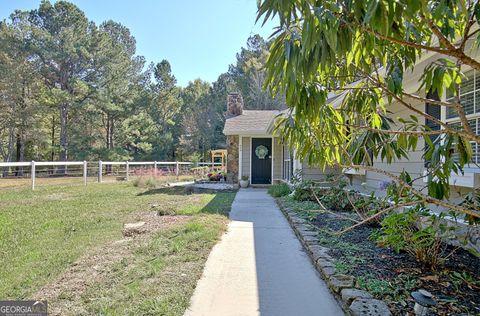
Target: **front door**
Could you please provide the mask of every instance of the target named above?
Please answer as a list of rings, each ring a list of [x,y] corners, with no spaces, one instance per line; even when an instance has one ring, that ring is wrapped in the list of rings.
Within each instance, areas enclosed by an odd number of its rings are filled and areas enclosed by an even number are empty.
[[[251,177],[251,184],[271,184],[272,168],[272,138],[252,138]]]

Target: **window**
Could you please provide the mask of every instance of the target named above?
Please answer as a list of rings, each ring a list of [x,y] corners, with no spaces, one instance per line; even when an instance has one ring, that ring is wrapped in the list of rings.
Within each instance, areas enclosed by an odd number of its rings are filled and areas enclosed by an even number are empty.
[[[287,144],[283,143],[283,180],[290,182],[292,178],[293,174],[293,156]]]
[[[473,70],[466,73],[466,79],[464,79],[458,89],[461,104],[469,120],[469,124],[471,128],[476,134],[480,134],[480,73]],[[461,129],[462,125],[454,108],[447,108],[445,115],[446,121],[452,128]],[[471,142],[473,151],[472,163],[469,167],[477,167],[476,164],[480,164],[480,146],[475,142]],[[451,101],[453,97],[451,93],[447,92],[447,101]],[[454,160],[459,158],[454,156]]]

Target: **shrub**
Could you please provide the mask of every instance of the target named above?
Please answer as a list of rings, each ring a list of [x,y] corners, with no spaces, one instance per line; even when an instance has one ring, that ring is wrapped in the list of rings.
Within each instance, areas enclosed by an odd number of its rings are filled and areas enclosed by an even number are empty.
[[[149,178],[141,177],[136,177],[132,182],[133,186],[141,188],[147,188],[152,189],[156,188],[157,184],[157,182],[155,178],[153,177],[147,177]]]
[[[392,205],[385,199],[381,199],[376,197],[373,192],[370,195],[366,196],[356,193],[354,197],[354,205],[353,205],[355,209],[363,219],[371,216],[383,209],[390,207]],[[378,224],[384,217],[380,216],[370,223]]]
[[[272,185],[268,190],[268,193],[274,197],[280,197],[285,196],[291,193],[290,187],[286,184],[285,183],[281,183],[281,184]]]
[[[401,213],[393,212],[384,218],[381,224],[381,232],[378,237],[377,240],[380,245],[390,247],[396,252],[404,251],[416,258],[416,260],[422,263],[428,268],[434,270],[439,266],[443,264],[444,260],[448,257],[445,246],[442,242],[437,232],[439,228],[435,226],[437,216],[430,216],[431,220],[430,224],[420,228],[420,222],[421,216],[425,216],[430,215],[421,205]]]
[[[315,186],[314,182],[310,180],[305,180],[294,183],[294,187],[293,196],[294,200],[301,201],[313,201],[314,199],[312,195],[312,190]]]
[[[132,182],[133,186],[136,187],[144,187],[145,183],[145,179],[142,177],[139,177],[135,178]]]
[[[335,211],[344,211],[348,212],[353,210],[353,208],[345,190],[346,185],[347,187],[347,182],[343,180],[339,180],[337,185],[335,185],[329,188],[325,188],[319,189],[314,190],[315,194],[326,208]]]
[[[155,178],[153,177],[149,177],[145,182],[145,186],[150,189],[152,189],[156,188],[157,184],[157,182]]]

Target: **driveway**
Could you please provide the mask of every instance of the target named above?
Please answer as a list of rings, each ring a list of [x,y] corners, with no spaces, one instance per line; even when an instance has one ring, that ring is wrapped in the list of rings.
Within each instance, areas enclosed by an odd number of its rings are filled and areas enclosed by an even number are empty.
[[[273,316],[344,315],[341,309],[314,267],[273,199],[265,189],[241,189],[236,195],[230,215],[231,221],[227,232],[213,249],[207,261],[202,278],[198,282],[190,307],[186,312],[185,316],[225,316],[262,315]]]

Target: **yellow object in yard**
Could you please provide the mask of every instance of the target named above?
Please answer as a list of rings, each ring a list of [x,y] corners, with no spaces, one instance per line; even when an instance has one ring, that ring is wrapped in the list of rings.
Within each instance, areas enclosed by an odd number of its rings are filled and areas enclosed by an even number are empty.
[[[220,170],[226,172],[226,164],[227,150],[225,149],[217,149],[215,150],[211,150],[211,160],[212,164],[211,166],[212,170]],[[221,161],[221,165],[216,165],[215,162],[216,159],[220,159]]]

